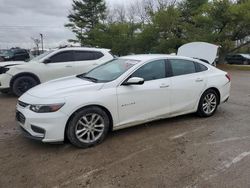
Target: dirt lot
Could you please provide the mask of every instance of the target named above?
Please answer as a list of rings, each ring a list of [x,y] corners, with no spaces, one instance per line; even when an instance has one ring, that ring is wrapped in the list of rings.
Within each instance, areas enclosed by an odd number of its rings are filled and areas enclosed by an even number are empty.
[[[244,71],[233,71],[232,76],[232,90],[229,102],[220,106],[217,112],[213,117],[205,119],[190,115],[155,122],[115,132],[109,135],[105,142],[95,147],[83,150],[75,148],[69,144],[55,145],[38,143],[23,137],[16,126],[14,118],[16,97],[0,95],[0,187],[108,187],[187,187],[250,187],[250,80],[250,72]]]

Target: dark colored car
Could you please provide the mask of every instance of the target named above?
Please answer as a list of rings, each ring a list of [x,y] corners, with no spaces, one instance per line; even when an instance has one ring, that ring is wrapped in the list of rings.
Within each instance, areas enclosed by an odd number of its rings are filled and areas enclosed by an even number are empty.
[[[250,65],[250,54],[234,54],[232,55],[227,55],[225,59],[226,60],[228,64],[233,64],[246,65]]]
[[[28,51],[24,49],[16,48],[14,49],[12,49],[4,51],[0,56],[2,60],[3,59],[5,61],[24,61],[29,59],[30,57]]]

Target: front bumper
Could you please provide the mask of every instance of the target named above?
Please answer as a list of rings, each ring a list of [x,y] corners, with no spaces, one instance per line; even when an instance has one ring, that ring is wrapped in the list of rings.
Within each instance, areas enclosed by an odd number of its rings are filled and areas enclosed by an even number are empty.
[[[24,134],[24,136],[32,139],[37,140],[44,142],[60,142],[64,141],[64,133],[66,125],[68,118],[68,116],[63,113],[59,111],[50,113],[36,113],[32,111],[29,109],[29,105],[25,107],[23,107],[18,104],[17,103],[16,119],[21,129]]]
[[[9,88],[10,88],[10,83],[12,76],[8,74],[7,74],[3,73],[5,74],[0,74],[0,90],[5,90]]]

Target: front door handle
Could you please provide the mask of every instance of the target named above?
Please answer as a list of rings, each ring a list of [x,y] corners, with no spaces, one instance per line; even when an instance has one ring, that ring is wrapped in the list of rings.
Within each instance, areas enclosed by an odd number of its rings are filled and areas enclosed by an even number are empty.
[[[194,81],[198,82],[202,82],[204,80],[202,78],[198,78]]]
[[[64,67],[68,68],[72,68],[72,66],[71,65],[67,65]]]
[[[168,88],[170,86],[168,85],[161,85],[160,88]]]

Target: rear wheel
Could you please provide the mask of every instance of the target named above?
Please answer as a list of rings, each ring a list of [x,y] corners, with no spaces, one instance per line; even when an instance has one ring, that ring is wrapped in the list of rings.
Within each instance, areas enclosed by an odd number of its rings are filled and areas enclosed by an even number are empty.
[[[38,83],[33,77],[29,76],[23,76],[16,78],[13,83],[12,88],[13,93],[17,96],[20,96],[27,91],[38,84]]]
[[[212,89],[208,89],[210,90],[205,91],[201,97],[198,108],[197,112],[199,116],[204,117],[209,117],[213,115],[216,111],[219,103],[219,99],[218,94]]]
[[[93,146],[103,141],[107,134],[109,129],[110,122],[108,116],[105,111],[98,107],[90,107],[83,109],[75,114],[73,118],[70,121],[66,130],[66,134],[69,141],[74,145],[81,148],[86,148],[92,146]]]

